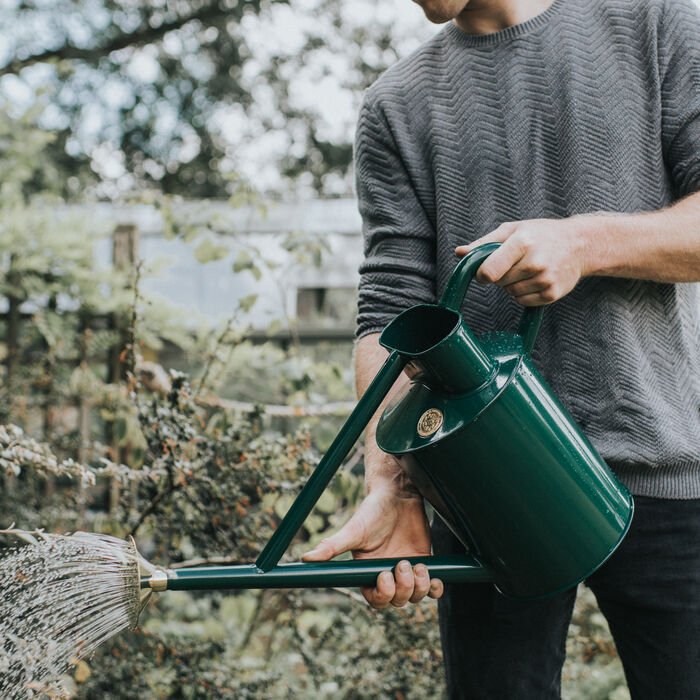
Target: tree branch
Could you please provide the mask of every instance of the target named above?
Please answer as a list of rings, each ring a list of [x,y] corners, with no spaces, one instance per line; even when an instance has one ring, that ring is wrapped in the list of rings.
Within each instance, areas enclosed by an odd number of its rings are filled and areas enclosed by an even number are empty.
[[[101,58],[110,53],[130,46],[135,47],[146,45],[162,38],[167,32],[178,29],[193,20],[208,22],[224,17],[230,12],[221,8],[216,1],[203,7],[189,15],[165,22],[156,27],[145,26],[133,32],[121,34],[103,45],[89,48],[80,47],[67,43],[57,49],[47,50],[24,59],[15,59],[0,69],[0,76],[8,74],[16,74],[28,66],[52,60],[78,60],[93,64],[97,63]]]

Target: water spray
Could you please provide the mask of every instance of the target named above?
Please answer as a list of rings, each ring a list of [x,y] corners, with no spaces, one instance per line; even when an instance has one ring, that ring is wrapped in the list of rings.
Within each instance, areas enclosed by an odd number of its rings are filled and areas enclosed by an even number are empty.
[[[73,664],[93,653],[99,645],[122,630],[136,626],[139,613],[149,595],[140,589],[140,576],[149,566],[138,554],[133,542],[105,535],[78,533],[69,536],[4,529],[0,534],[16,535],[30,544],[10,549],[0,561],[0,697],[9,699],[31,697],[31,690],[43,692]]]
[[[120,632],[137,627],[140,614],[153,593],[174,590],[246,589],[373,585],[380,572],[394,567],[398,559],[370,560],[358,568],[352,561],[324,562],[312,565],[299,563],[281,564],[265,572],[255,564],[171,570],[155,566],[140,555],[133,538],[125,540],[106,535],[82,532],[66,535],[0,529],[0,535],[13,535],[29,543],[13,548],[0,561],[0,699],[19,700],[33,690],[44,691],[80,660],[88,657],[102,644]],[[464,563],[459,556],[430,562],[431,575],[454,581],[454,567]],[[431,558],[423,557],[411,561],[428,563]]]

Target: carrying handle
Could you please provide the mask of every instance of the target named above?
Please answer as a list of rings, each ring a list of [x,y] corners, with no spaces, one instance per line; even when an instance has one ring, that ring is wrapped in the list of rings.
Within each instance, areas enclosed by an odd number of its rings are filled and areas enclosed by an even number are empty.
[[[480,245],[467,254],[458,264],[449,279],[444,292],[440,300],[439,305],[459,313],[469,287],[482,263],[496,250],[500,247],[501,243],[495,242]],[[524,312],[520,323],[518,332],[522,339],[524,352],[530,355],[541,324],[544,308],[540,307],[527,307]]]

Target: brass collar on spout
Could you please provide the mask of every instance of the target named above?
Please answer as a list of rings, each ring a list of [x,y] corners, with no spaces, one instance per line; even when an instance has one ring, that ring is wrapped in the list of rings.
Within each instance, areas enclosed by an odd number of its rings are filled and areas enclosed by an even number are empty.
[[[149,588],[153,591],[159,592],[166,591],[168,586],[168,575],[166,570],[162,569],[156,569],[148,579]]]

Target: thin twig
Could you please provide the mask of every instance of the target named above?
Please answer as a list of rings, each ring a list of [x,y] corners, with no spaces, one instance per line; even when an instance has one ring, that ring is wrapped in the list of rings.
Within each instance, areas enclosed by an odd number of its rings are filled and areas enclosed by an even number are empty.
[[[210,408],[221,408],[243,413],[253,413],[257,408],[262,407],[266,415],[272,416],[295,417],[334,416],[347,416],[354,408],[357,402],[351,401],[344,401],[330,402],[320,405],[295,406],[285,405],[256,403],[232,400],[217,397],[207,396],[196,399],[199,405]]]
[[[214,565],[230,565],[241,564],[240,559],[221,556],[223,557],[200,557],[189,559],[184,561],[171,564],[168,568],[175,569]]]
[[[357,602],[366,606],[369,604],[364,597],[360,594],[351,589],[340,587],[331,587],[331,590],[341,594],[348,597]]]
[[[154,512],[163,499],[170,495],[175,491],[180,488],[180,485],[171,481],[167,488],[157,493],[145,509],[141,512],[137,521],[128,534],[134,537],[146,518]]]
[[[352,453],[349,458],[348,457],[342,466],[342,470],[349,472],[363,459],[364,453],[364,447],[362,443],[357,443]]]
[[[207,380],[217,356],[218,351],[237,318],[238,314],[237,309],[227,321],[224,328],[215,341],[214,346],[209,355],[202,375],[198,382],[193,398],[195,402],[199,397],[201,392],[205,387]]]
[[[246,648],[250,642],[251,639],[254,632],[257,628],[257,623],[263,610],[267,592],[266,590],[262,590],[257,597],[255,608],[244,637],[239,647],[242,650]]]

